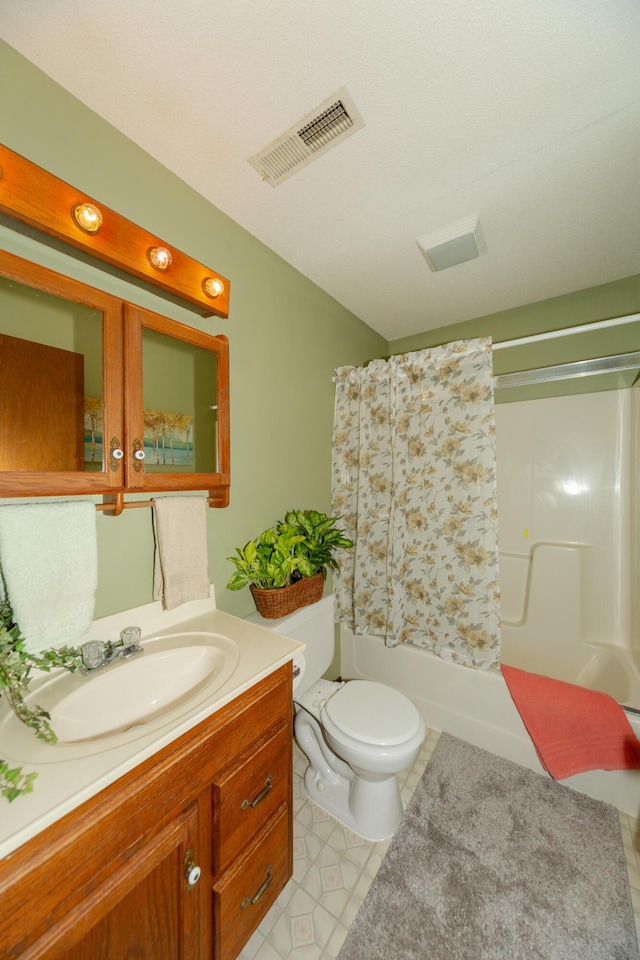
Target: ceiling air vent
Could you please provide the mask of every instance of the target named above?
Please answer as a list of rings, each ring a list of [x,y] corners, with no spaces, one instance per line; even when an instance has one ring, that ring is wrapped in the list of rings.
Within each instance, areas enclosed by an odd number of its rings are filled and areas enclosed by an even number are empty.
[[[249,159],[249,163],[254,167],[265,181],[275,186],[287,179],[301,168],[364,126],[363,120],[345,89],[341,88],[335,95],[327,100],[261,151]]]
[[[465,262],[485,254],[487,249],[478,216],[474,215],[420,239],[416,241],[433,273]]]

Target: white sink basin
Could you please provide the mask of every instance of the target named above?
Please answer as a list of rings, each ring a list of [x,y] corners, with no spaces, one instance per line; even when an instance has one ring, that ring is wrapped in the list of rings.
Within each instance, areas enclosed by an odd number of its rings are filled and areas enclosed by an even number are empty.
[[[38,704],[49,713],[51,726],[59,741],[52,746],[35,739],[34,734],[10,713],[4,718],[0,728],[0,756],[12,754],[12,748],[38,745],[37,758],[40,762],[51,762],[85,755],[88,747],[94,753],[123,743],[123,737],[144,736],[148,730],[166,722],[172,722],[220,689],[233,674],[239,662],[239,649],[234,641],[222,635],[203,631],[160,636],[142,641],[143,651],[126,660],[117,660],[88,674],[59,672],[33,684],[28,699],[29,704]]]
[[[61,743],[91,740],[126,731],[133,726],[146,723],[190,699],[204,685],[209,686],[215,679],[217,688],[228,679],[237,662],[237,652],[234,644],[235,660],[229,656],[229,652],[216,643],[203,643],[197,645],[187,644],[153,652],[149,649],[128,661],[111,665],[85,677],[80,685],[66,693],[49,709],[51,725]]]

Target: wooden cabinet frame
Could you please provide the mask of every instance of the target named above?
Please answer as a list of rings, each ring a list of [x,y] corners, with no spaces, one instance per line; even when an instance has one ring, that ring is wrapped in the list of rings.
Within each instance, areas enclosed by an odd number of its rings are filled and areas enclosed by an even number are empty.
[[[122,494],[129,492],[152,491],[208,490],[211,505],[226,506],[229,501],[230,465],[229,374],[228,338],[224,335],[212,336],[175,320],[166,318],[4,251],[0,251],[0,275],[19,283],[94,309],[102,315],[102,392],[104,413],[103,434],[104,452],[102,469],[96,472],[72,471],[0,471],[0,497],[20,497],[46,495],[103,494],[109,499],[115,494],[122,507]],[[142,434],[142,328],[148,326],[170,337],[211,350],[217,357],[218,446],[216,471],[211,473],[145,473],[144,469],[134,469],[132,442]],[[119,460],[109,454],[112,447],[122,449],[125,455]]]
[[[223,334],[214,338],[198,330],[129,303],[124,304],[125,402],[125,463],[128,490],[169,490],[208,489],[211,497],[228,498],[230,453],[229,448],[229,369],[227,339]],[[136,471],[133,452],[143,433],[143,421],[142,333],[145,327],[164,335],[207,350],[215,349],[217,360],[218,443],[217,458],[221,470],[215,473],[164,473],[160,475],[142,470]]]

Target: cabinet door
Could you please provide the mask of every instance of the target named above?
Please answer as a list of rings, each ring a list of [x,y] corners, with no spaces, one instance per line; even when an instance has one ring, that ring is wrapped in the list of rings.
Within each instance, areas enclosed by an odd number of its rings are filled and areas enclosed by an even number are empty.
[[[122,302],[116,298],[0,250],[0,409],[3,415],[0,430],[0,496],[23,496],[43,494],[100,494],[123,488],[123,460],[112,454],[123,446]]]
[[[144,489],[153,491],[206,490],[223,505],[228,501],[229,473],[229,389],[228,342],[225,336],[214,336],[131,304],[125,304],[125,353],[126,483],[128,490]]]
[[[190,887],[187,881],[189,860],[196,862],[198,843],[198,813],[196,803],[153,838],[122,868],[90,895],[84,903],[63,921],[64,930],[50,932],[56,944],[37,956],[43,960],[174,960],[200,960],[199,935],[201,891],[205,888],[203,880]]]

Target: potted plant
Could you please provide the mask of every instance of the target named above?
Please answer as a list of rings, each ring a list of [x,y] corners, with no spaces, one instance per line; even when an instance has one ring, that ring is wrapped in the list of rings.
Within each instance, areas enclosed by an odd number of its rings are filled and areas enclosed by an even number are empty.
[[[336,525],[340,518],[331,518],[317,511],[294,510],[287,513],[284,520],[264,531],[254,540],[249,541],[244,548],[237,548],[237,556],[228,558],[237,568],[227,583],[227,589],[238,590],[249,584],[258,612],[267,619],[279,618],[302,606],[315,602],[321,598],[328,569],[339,569],[334,553],[340,548],[348,548],[354,545]]]

